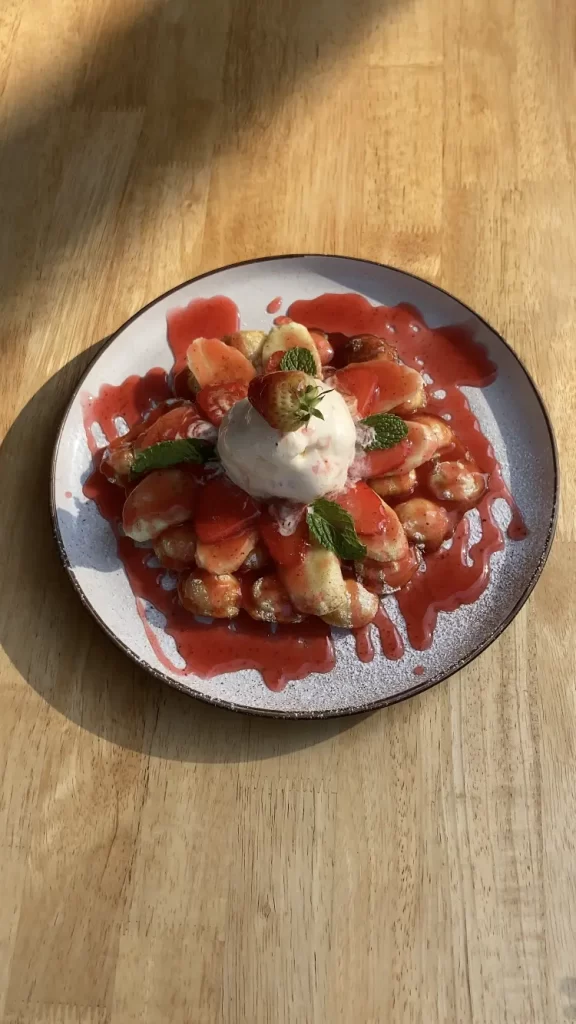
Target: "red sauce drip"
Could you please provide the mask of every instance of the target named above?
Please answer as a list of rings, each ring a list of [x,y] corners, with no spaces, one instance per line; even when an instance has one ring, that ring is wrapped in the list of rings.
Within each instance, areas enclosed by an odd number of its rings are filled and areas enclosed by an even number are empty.
[[[451,417],[448,422],[458,436],[460,443],[447,457],[458,458],[468,449],[481,471],[489,476],[488,491],[493,500],[500,497],[509,505],[512,516],[506,532],[510,540],[524,540],[528,534],[522,515],[503,478],[500,466],[490,443],[483,434],[477,420],[470,409],[466,396],[455,386],[438,386],[435,381],[430,390],[426,411],[441,417],[447,414]],[[445,397],[435,397],[436,388],[447,391]]]
[[[466,554],[468,549],[469,521],[465,518],[461,519],[454,534],[451,547],[426,555],[426,571],[418,574],[396,595],[399,607],[405,620],[409,639],[413,648],[420,650],[430,647],[439,611],[454,611],[462,605],[474,603],[487,586],[489,574],[489,556],[502,548],[504,544],[501,532],[491,518],[486,498],[482,501],[483,529],[483,539],[468,551],[473,564],[467,565]]]
[[[93,455],[97,452],[98,446],[92,431],[94,425],[98,423],[109,443],[119,436],[115,421],[118,417],[124,419],[129,428],[135,425],[155,404],[166,400],[172,396],[166,372],[160,368],[153,368],[143,378],[135,375],[128,378],[120,385],[103,385],[97,397],[86,395],[81,396],[84,424],[89,448]]]
[[[364,663],[368,663],[372,661],[375,653],[373,643],[370,634],[370,626],[368,625],[354,630],[356,650],[357,657]]]
[[[384,609],[380,607],[373,621],[378,630],[383,654],[390,660],[398,660],[403,657],[405,649],[402,638],[397,628]]]
[[[445,395],[430,395],[426,411],[441,416],[447,413],[460,440],[446,456],[457,459],[467,449],[488,481],[488,489],[478,506],[482,522],[482,538],[468,550],[469,524],[459,509],[448,509],[457,523],[451,547],[425,556],[426,573],[419,573],[397,596],[412,645],[419,650],[430,646],[438,612],[452,610],[476,600],[488,584],[490,556],[504,546],[503,534],[491,515],[494,501],[503,497],[513,512],[507,536],[521,540],[527,533],[520,513],[510,496],[491,446],[482,433],[466,399],[456,385],[486,386],[494,379],[495,369],[484,351],[461,326],[429,330],[418,312],[409,306],[373,307],[360,295],[326,295],[314,300],[293,302],[287,317],[277,317],[274,323],[287,323],[292,319],[328,333],[336,350],[351,336],[369,332],[394,340],[405,363],[427,371],[435,381],[431,391],[444,390]],[[243,613],[234,621],[199,622],[179,605],[176,591],[162,588],[163,571],[148,565],[152,551],[138,547],[118,533],[125,493],[98,472],[100,457],[91,427],[97,423],[110,442],[117,437],[115,419],[121,416],[132,430],[145,414],[173,395],[165,372],[156,367],[143,378],[130,377],[120,386],[104,386],[97,397],[83,397],[85,429],[94,460],[94,471],[84,485],[84,494],[93,500],[116,531],[119,552],[137,600],[137,607],[148,637],[160,661],[171,671],[175,670],[146,617],[146,601],[167,617],[166,632],[173,637],[185,665],[181,675],[192,673],[206,677],[243,668],[258,668],[269,688],[281,690],[289,679],[299,679],[314,671],[328,672],[335,666],[334,652],[329,627],[314,617],[298,625],[280,625],[273,633],[267,624],[256,622]],[[199,299],[168,314],[168,332],[177,370],[184,368],[186,348],[196,336],[218,337],[239,329],[238,309],[228,298]],[[405,651],[401,635],[382,607],[374,620],[386,658],[400,659]],[[358,657],[367,662],[375,656],[369,626],[355,631]],[[151,413],[153,419],[163,411],[162,407]],[[425,670],[418,665],[414,671],[418,676]]]
[[[445,395],[437,398],[433,392],[429,397],[426,411],[439,417],[449,412],[451,425],[458,437],[458,442],[446,454],[446,458],[459,458],[465,450],[469,451],[481,472],[486,475],[488,483],[487,491],[477,506],[482,526],[482,538],[468,550],[469,522],[462,518],[463,510],[449,510],[456,519],[460,518],[451,547],[425,556],[426,572],[417,574],[397,595],[398,604],[405,619],[410,644],[417,649],[426,649],[431,645],[438,612],[455,610],[461,606],[475,602],[485,590],[489,582],[490,557],[505,546],[502,531],[493,518],[492,507],[497,498],[501,498],[510,506],[512,516],[507,532],[510,539],[522,539],[528,534],[522,517],[502,476],[501,470],[490,443],[482,433],[465,395],[454,385],[444,384]],[[414,495],[426,494],[425,488],[419,487]]]
[[[101,453],[97,453],[94,460],[94,469],[83,485],[83,492],[86,497],[95,502],[101,515],[110,522],[115,532],[122,519],[122,511],[126,496],[122,488],[115,485],[102,474],[99,469],[101,458]]]
[[[507,528],[507,535],[510,540],[517,541],[523,540],[527,537],[529,532],[518,507],[512,498],[505,484],[500,475],[501,484],[504,492],[501,496],[505,499],[512,509],[512,517]],[[498,467],[498,474],[502,473]]]
[[[281,315],[276,317],[273,321],[274,325],[279,326],[292,322],[292,319],[288,316]]]
[[[487,491],[477,505],[482,525],[482,538],[468,549],[469,521],[463,518],[464,510],[446,507],[457,524],[451,547],[425,555],[426,572],[417,574],[397,595],[398,604],[405,619],[410,644],[417,649],[426,649],[431,645],[438,612],[455,610],[461,606],[475,602],[488,586],[490,557],[504,547],[504,539],[500,528],[493,518],[492,507],[497,498],[503,498],[512,510],[512,534],[526,536],[526,530],[519,512],[504,481],[490,442],[482,433],[464,394],[455,385],[445,385],[443,398],[430,395],[426,412],[441,416],[449,411],[451,424],[459,439],[446,453],[446,458],[459,458],[467,449],[487,480]],[[419,486],[414,495],[427,494],[425,487]]]
[[[417,676],[423,676],[425,672],[425,667],[421,665],[417,665],[413,670],[413,674]]]
[[[65,493],[65,497],[68,499],[72,498],[72,492],[68,490]]]
[[[374,657],[374,647],[371,635],[371,626],[375,625],[378,631],[383,654],[390,660],[398,660],[403,657],[405,650],[402,638],[397,628],[384,609],[380,607],[372,623],[354,630],[357,657],[364,662],[371,662]]]
[[[175,361],[174,372],[178,372],[185,364],[186,349],[198,337],[218,338],[236,332],[240,326],[240,320],[238,308],[232,300],[224,296],[216,296],[208,299],[194,299],[187,306],[170,310],[167,315],[168,339]]]
[[[274,314],[278,312],[281,307],[282,303],[282,296],[277,296],[269,302],[266,308],[267,313]]]

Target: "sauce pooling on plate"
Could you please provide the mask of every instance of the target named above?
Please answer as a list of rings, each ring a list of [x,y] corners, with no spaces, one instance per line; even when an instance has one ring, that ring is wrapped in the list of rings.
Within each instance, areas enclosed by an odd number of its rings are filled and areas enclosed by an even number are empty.
[[[259,623],[242,611],[236,619],[208,621],[196,618],[179,603],[174,575],[159,567],[151,549],[135,545],[120,528],[125,492],[99,471],[103,450],[98,447],[96,423],[109,443],[119,437],[118,421],[125,423],[122,442],[139,433],[138,425],[145,416],[147,427],[181,396],[189,399],[185,351],[195,337],[214,338],[235,333],[240,323],[238,308],[226,296],[195,300],[184,308],[168,313],[168,337],[175,361],[172,376],[155,367],[143,377],[131,376],[119,386],[104,385],[96,397],[83,397],[85,431],[94,460],[94,469],[83,488],[115,530],[120,558],[123,562],[148,639],[160,662],[171,672],[208,677],[245,668],[260,669],[267,686],[278,691],[291,679],[300,679],[312,672],[329,672],[336,664],[330,626],[314,615],[296,623]],[[449,455],[450,460],[471,457],[488,484],[477,506],[481,523],[481,537],[469,545],[470,524],[464,508],[449,500],[443,503],[453,527],[452,540],[435,551],[425,551],[420,570],[395,594],[412,648],[423,650],[431,645],[438,612],[453,610],[476,601],[489,584],[490,556],[504,547],[504,536],[492,513],[497,497],[505,500],[513,513],[507,536],[518,541],[527,535],[522,518],[509,492],[489,441],[484,437],[460,386],[486,387],[496,378],[496,367],[463,327],[429,329],[416,309],[406,305],[394,307],[373,306],[360,295],[330,295],[294,302],[279,323],[294,321],[323,334],[334,352],[334,368],[345,366],[344,349],[350,338],[369,334],[392,341],[404,364],[430,376],[424,413],[444,419],[456,433]],[[373,621],[385,657],[399,659],[405,651],[401,635],[387,613],[385,600]],[[175,642],[180,669],[150,624],[147,612],[151,605],[166,618],[165,631]],[[371,629],[367,626],[355,630],[358,657],[367,663],[375,656]],[[429,497],[425,467],[418,467],[411,498]],[[385,498],[393,508],[404,499]],[[253,580],[249,573],[243,579],[243,589]]]
[[[473,340],[464,328],[456,326],[429,329],[415,307],[404,304],[393,307],[373,306],[360,295],[326,295],[316,299],[295,301],[288,310],[290,316],[309,327],[324,330],[331,336],[336,350],[350,337],[368,333],[392,339],[405,363],[421,370],[432,378],[425,412],[448,419],[460,443],[460,449],[449,456],[454,459],[467,450],[489,482],[478,507],[482,529],[481,539],[469,547],[470,524],[468,518],[462,518],[455,531],[451,546],[425,555],[426,572],[419,572],[397,594],[397,601],[405,621],[409,641],[416,650],[430,648],[439,611],[456,611],[462,605],[474,603],[488,587],[490,556],[504,547],[504,537],[492,514],[493,503],[500,497],[510,506],[512,517],[507,531],[509,539],[520,540],[528,535],[522,517],[504,481],[490,442],[485,438],[464,394],[458,386],[486,387],[495,380],[497,371],[482,346]],[[416,497],[424,490],[418,486],[410,497]]]

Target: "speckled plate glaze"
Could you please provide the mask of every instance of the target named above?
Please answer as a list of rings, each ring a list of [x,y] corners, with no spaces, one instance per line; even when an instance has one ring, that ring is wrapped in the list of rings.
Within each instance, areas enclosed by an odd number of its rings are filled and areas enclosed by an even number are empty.
[[[162,680],[198,698],[244,712],[290,718],[317,718],[367,711],[406,698],[450,676],[482,652],[511,622],[533,589],[547,557],[555,529],[558,483],[557,458],[552,428],[537,389],[511,348],[481,317],[441,289],[398,269],[356,259],[315,255],[298,255],[251,261],[227,267],[195,278],[152,302],[117,331],[90,366],[70,402],[55,446],[51,500],[56,537],[65,567],[81,599],[110,637],[134,660]],[[390,661],[378,654],[369,665],[357,660],[353,637],[344,631],[334,630],[338,666],[329,674],[317,673],[289,684],[280,694],[267,689],[257,671],[248,670],[205,679],[177,674],[182,664],[171,638],[162,631],[162,617],[151,608],[149,620],[176,668],[168,673],[149,644],[109,526],[81,490],[92,464],[83,426],[82,396],[97,393],[103,384],[119,384],[131,374],[143,374],[154,366],[171,367],[172,357],[166,339],[166,312],[197,297],[228,296],[238,305],[244,328],[267,329],[272,319],[265,306],[276,296],[282,296],[283,311],[294,299],[313,298],[325,292],[358,292],[375,304],[411,303],[421,311],[430,327],[464,323],[485,347],[498,369],[497,381],[485,389],[464,388],[473,410],[495,450],[530,534],[523,542],[507,542],[504,550],[492,556],[490,585],[476,603],[450,614],[440,613],[432,647],[416,652],[408,645],[401,661]],[[407,640],[393,597],[386,599],[386,608]],[[504,526],[511,515],[506,506],[496,511]]]

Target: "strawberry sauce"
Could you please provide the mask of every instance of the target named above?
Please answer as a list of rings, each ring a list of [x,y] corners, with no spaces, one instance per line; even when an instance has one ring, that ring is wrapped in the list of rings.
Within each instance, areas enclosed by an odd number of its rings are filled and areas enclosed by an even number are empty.
[[[492,507],[497,498],[505,499],[513,514],[506,533],[511,540],[520,540],[528,535],[522,517],[505,483],[491,445],[484,436],[464,394],[458,386],[486,387],[496,379],[496,368],[484,350],[463,327],[455,325],[436,329],[429,329],[418,310],[405,303],[395,307],[373,306],[362,296],[350,294],[325,294],[313,300],[296,300],[288,310],[288,316],[308,327],[326,331],[335,349],[341,348],[347,338],[363,334],[372,334],[392,340],[405,364],[426,373],[432,378],[425,412],[438,416],[448,415],[459,442],[446,457],[456,459],[467,449],[488,481],[487,491],[478,505],[482,526],[482,538],[469,548],[469,520],[461,517],[450,547],[425,556],[426,571],[415,576],[397,595],[398,604],[404,618],[410,643],[415,650],[431,647],[438,612],[454,611],[461,606],[475,602],[488,586],[491,555],[504,548],[504,537],[492,514]],[[423,489],[418,488],[413,496],[428,496]]]
[[[160,368],[153,368],[143,378],[135,375],[128,378],[119,386],[103,385],[97,397],[86,395],[82,397],[83,418],[89,449],[94,456],[99,449],[92,430],[93,425],[99,425],[109,443],[119,436],[115,420],[122,418],[130,428],[140,421],[144,414],[148,412],[156,405],[172,397],[166,372]]]
[[[318,619],[311,618],[297,625],[278,625],[274,632],[266,623],[256,622],[243,612],[232,622],[215,620],[211,623],[198,621],[180,606],[175,589],[166,590],[162,584],[166,570],[148,565],[153,553],[151,549],[137,546],[120,531],[125,492],[106,478],[99,470],[101,452],[96,451],[91,428],[96,422],[104,429],[108,440],[116,437],[114,418],[120,414],[132,428],[153,405],[165,396],[158,384],[158,370],[152,370],[143,378],[129,378],[119,387],[104,386],[99,396],[84,401],[84,422],[87,436],[94,452],[94,469],[84,484],[83,493],[96,503],[102,516],[109,521],[116,535],[119,555],[136,598],[136,605],[149,641],[160,662],[168,669],[184,676],[191,673],[207,678],[225,672],[248,668],[260,669],[267,687],[280,691],[289,680],[302,678],[312,672],[328,672],[335,666],[335,657],[329,626]],[[186,667],[178,671],[163,649],[146,616],[146,602],[152,605],[166,617],[165,631],[173,638]],[[143,400],[148,388],[149,402]]]
[[[169,670],[184,676],[193,673],[204,678],[210,678],[218,674],[252,668],[259,669],[269,689],[280,691],[290,679],[300,679],[315,671],[330,671],[336,664],[329,626],[318,620],[310,619],[298,625],[279,625],[274,633],[267,624],[255,621],[243,612],[231,623],[226,620],[198,621],[179,604],[176,589],[166,590],[161,586],[164,570],[147,566],[151,550],[138,548],[126,537],[118,537],[118,550],[132,588],[137,598],[137,608],[150,643],[161,663]],[[163,649],[146,616],[146,601],[155,606],[166,618],[165,630],[174,640],[186,667],[178,671]]]
[[[371,633],[371,625],[374,625],[378,631],[382,653],[388,660],[399,660],[405,653],[404,643],[397,628],[384,609],[380,607],[373,621],[370,625],[354,630],[356,643],[356,652],[359,659],[364,662],[369,662],[373,660],[375,653]]]
[[[482,522],[482,538],[468,548],[469,521],[461,515],[450,547],[425,556],[426,572],[417,574],[397,595],[411,645],[420,650],[430,646],[438,611],[450,611],[476,600],[488,585],[490,555],[504,546],[502,533],[491,514],[495,499],[504,498],[513,512],[507,536],[516,541],[526,536],[525,526],[504,482],[492,448],[483,435],[458,385],[485,387],[495,379],[496,371],[482,348],[460,327],[429,330],[418,312],[410,306],[374,307],[358,295],[326,295],[293,303],[282,323],[290,319],[327,332],[337,355],[348,338],[367,332],[392,339],[405,363],[429,374],[433,378],[426,412],[441,416],[448,414],[463,450],[468,449],[490,484],[478,507]],[[244,611],[234,620],[199,621],[179,604],[175,587],[166,589],[167,571],[151,565],[152,549],[136,546],[120,529],[125,492],[98,471],[102,452],[92,428],[97,424],[109,443],[119,438],[118,418],[124,421],[130,432],[147,413],[157,418],[175,396],[167,373],[156,367],[143,377],[131,376],[119,386],[104,385],[97,396],[83,397],[84,426],[95,468],[82,488],[115,530],[119,554],[127,574],[148,639],[160,662],[172,672],[208,677],[245,668],[260,669],[267,687],[280,691],[290,679],[300,679],[312,672],[328,672],[336,665],[330,627],[312,616],[300,624],[271,626],[252,620]],[[168,338],[174,357],[173,373],[184,370],[186,349],[195,337],[220,337],[238,330],[240,321],[237,306],[227,297],[193,300],[187,307],[168,311]],[[382,607],[374,620],[383,654],[390,660],[400,659],[405,651],[401,635]],[[145,613],[149,603],[166,618],[165,630],[174,640],[185,667],[177,670],[164,650]],[[374,650],[369,626],[355,631],[358,657],[363,661],[373,660]],[[269,303],[269,312],[277,312],[281,299]],[[451,458],[460,457],[456,446]]]
[[[224,296],[216,296],[209,299],[194,299],[185,307],[169,310],[167,316],[168,339],[174,358],[174,373],[178,373],[186,364],[186,349],[198,337],[221,338],[225,335],[239,331],[240,321],[238,308],[232,300]]]
[[[270,314],[277,314],[281,308],[282,302],[282,296],[277,296],[269,302],[266,307],[266,311]]]

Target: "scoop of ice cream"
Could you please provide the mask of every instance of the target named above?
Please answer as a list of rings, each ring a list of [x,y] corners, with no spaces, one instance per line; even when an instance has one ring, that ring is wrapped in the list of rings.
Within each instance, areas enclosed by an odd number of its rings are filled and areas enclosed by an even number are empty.
[[[324,495],[344,488],[349,467],[355,456],[356,433],[355,424],[344,400],[338,392],[328,390],[319,379],[316,384],[326,393],[319,406],[325,419],[313,417],[298,430],[283,434],[270,426],[247,399],[237,402],[223,419],[219,432],[218,450],[224,469],[233,482],[253,496],[259,498],[285,498],[295,502],[309,503]]]

